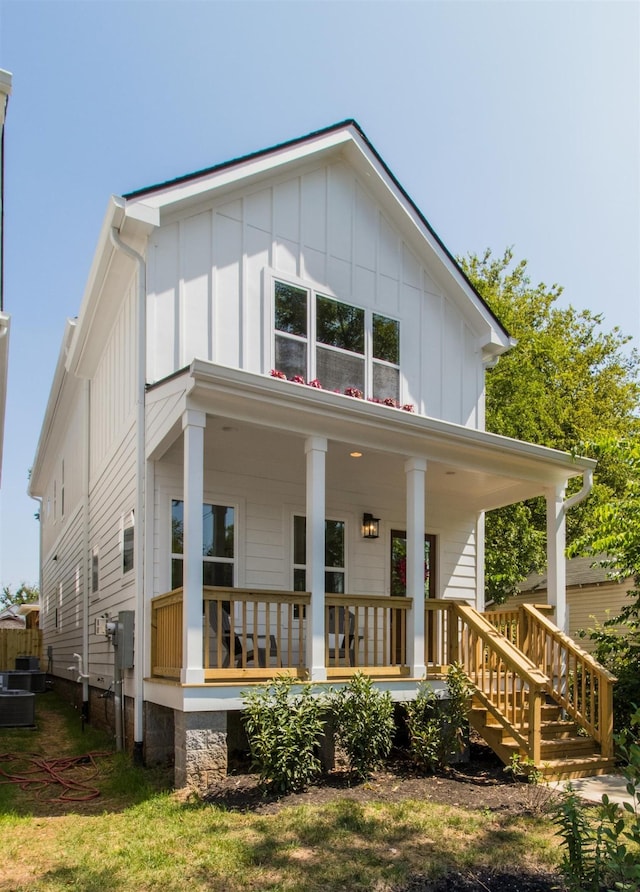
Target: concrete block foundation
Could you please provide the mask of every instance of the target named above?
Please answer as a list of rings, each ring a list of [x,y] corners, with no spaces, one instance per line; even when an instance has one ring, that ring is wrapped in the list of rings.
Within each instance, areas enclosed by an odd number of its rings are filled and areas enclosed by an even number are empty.
[[[174,739],[175,755],[175,771],[174,780],[176,788],[187,788],[202,794],[218,779],[225,776],[227,772],[227,712],[184,712],[176,711],[174,715],[175,727]]]

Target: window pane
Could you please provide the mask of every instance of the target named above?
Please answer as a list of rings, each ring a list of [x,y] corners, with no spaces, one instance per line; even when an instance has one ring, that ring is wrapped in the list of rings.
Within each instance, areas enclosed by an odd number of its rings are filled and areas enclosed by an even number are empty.
[[[221,557],[234,558],[234,509],[230,507],[204,504],[203,509],[203,555],[210,557]]]
[[[337,347],[364,355],[364,310],[326,297],[317,297],[316,305],[317,311],[317,317],[316,321],[317,331],[316,337],[318,342]]]
[[[174,558],[171,562],[171,588],[172,590],[183,586],[183,560]]]
[[[373,313],[373,358],[385,361],[399,365],[399,323],[396,321]]]
[[[306,591],[306,571],[303,569],[294,569],[294,591]]]
[[[325,526],[325,567],[344,567],[344,522],[340,521],[327,520]]]
[[[275,368],[284,373],[288,379],[300,374],[304,379],[307,375],[307,346],[306,342],[297,341],[286,337],[276,336],[275,341]]]
[[[227,563],[221,563],[213,561],[203,561],[203,584],[206,586],[216,586],[233,587],[233,564]]]
[[[373,363],[373,396],[378,399],[391,398],[397,401],[399,400],[399,369],[388,366],[385,366],[378,363]]]
[[[307,291],[281,282],[275,282],[275,329],[303,337],[307,337]]]
[[[123,535],[123,561],[122,568],[124,573],[128,572],[134,568],[134,527],[132,526],[125,529]]]
[[[171,550],[173,554],[183,554],[183,536],[184,528],[183,523],[184,519],[183,514],[183,501],[179,500],[172,500],[172,545]]]
[[[344,594],[344,573],[333,571],[331,572],[325,572],[325,591],[331,593]]]
[[[317,364],[316,375],[325,390],[337,390],[342,393],[346,388],[351,387],[364,391],[364,382],[365,366],[364,359],[351,355],[325,349],[318,347],[317,352]]]
[[[294,516],[294,550],[293,563],[297,565],[302,565],[306,564],[306,518],[301,516]]]
[[[99,588],[99,556],[95,551],[92,555],[92,593],[97,593]]]

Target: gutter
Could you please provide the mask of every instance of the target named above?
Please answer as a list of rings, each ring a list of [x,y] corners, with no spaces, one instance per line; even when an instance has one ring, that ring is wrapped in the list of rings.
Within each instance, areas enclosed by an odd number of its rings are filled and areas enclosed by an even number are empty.
[[[144,548],[145,528],[145,394],[146,372],[146,265],[144,257],[121,239],[118,229],[112,226],[109,233],[111,242],[116,249],[121,251],[137,263],[138,269],[136,393],[136,486],[134,558],[136,594],[134,631],[135,637],[134,688],[134,763],[143,764],[143,705],[144,683],[144,598],[145,589],[144,578],[145,552]]]
[[[564,515],[572,508],[584,500],[590,493],[593,487],[593,468],[588,468],[583,471],[582,477],[583,481],[582,489],[564,501],[562,505],[562,510]]]

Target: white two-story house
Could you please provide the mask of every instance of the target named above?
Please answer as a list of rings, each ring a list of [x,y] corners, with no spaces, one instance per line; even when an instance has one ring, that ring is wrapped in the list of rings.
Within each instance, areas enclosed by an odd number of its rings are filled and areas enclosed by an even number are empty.
[[[564,620],[564,518],[569,505],[588,494],[594,462],[484,432],[484,374],[513,342],[355,122],[347,121],[296,140],[110,200],[78,318],[68,322],[31,477],[30,493],[41,500],[42,625],[52,676],[76,685],[90,718],[104,692],[114,689],[121,740],[148,760],[175,753],[177,783],[201,785],[225,767],[227,737],[247,686],[283,672],[321,689],[362,670],[400,699],[410,698],[422,677],[441,678],[451,660],[461,661],[478,690],[477,711],[492,719],[527,753],[541,761],[540,710],[558,683],[552,653],[566,665],[570,648],[561,632]],[[497,629],[483,615],[483,524],[486,511],[542,494],[548,505],[549,594],[557,623],[524,614]],[[607,763],[610,730],[604,692],[598,712],[577,701],[562,705],[594,735],[591,771]],[[583,477],[580,494],[567,502],[564,489],[572,477]],[[535,628],[538,650],[527,654]]]

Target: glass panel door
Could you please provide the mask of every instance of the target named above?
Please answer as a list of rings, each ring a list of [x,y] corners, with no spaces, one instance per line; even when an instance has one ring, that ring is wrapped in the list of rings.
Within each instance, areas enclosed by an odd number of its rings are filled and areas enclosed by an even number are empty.
[[[407,550],[406,531],[400,530],[391,530],[390,592],[392,596],[407,597]],[[428,533],[425,537],[424,556],[424,590],[425,598],[435,598],[435,571],[436,537]],[[391,649],[392,663],[397,664],[400,658],[400,646],[401,636],[398,624],[403,621],[406,614],[402,611],[391,611]],[[429,612],[425,629],[425,638],[428,652],[435,644],[435,621]]]

